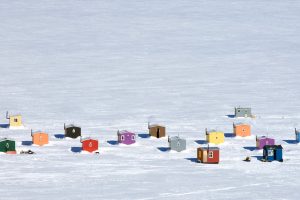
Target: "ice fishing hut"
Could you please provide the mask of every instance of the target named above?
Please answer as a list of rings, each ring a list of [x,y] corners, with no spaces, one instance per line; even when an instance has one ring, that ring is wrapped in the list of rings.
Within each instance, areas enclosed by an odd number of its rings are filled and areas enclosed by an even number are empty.
[[[123,144],[129,145],[135,143],[136,141],[136,137],[135,133],[130,132],[126,130],[120,131],[118,129],[118,134],[117,132],[118,138],[118,143]]]
[[[250,136],[251,136],[251,126],[249,124],[241,123],[236,123],[238,124],[233,123],[233,131],[235,136],[245,137]]]
[[[81,136],[81,127],[76,126],[73,124],[67,125],[67,127],[64,123],[65,137],[73,138],[74,139]]]
[[[224,143],[225,138],[224,133],[225,132],[222,132],[214,130],[206,130],[208,129],[205,130],[206,134],[206,139],[208,143],[219,144]]]
[[[46,133],[41,131],[37,131],[33,132],[31,129],[32,143],[33,144],[41,146],[45,145],[49,143],[49,135]]]
[[[181,138],[178,136],[174,136],[172,137],[168,137],[168,141],[170,150],[174,150],[175,151],[180,152],[184,150],[186,150],[186,140]]]
[[[6,111],[6,117],[9,121],[9,127],[21,127],[23,126],[22,121],[22,116],[19,114],[9,115],[8,111],[7,113]]]
[[[93,152],[97,151],[99,147],[99,143],[98,140],[90,138],[89,136],[88,138],[84,138],[79,141],[82,143],[82,150],[85,151],[92,153]]]
[[[153,137],[159,138],[167,136],[166,135],[166,128],[163,126],[162,125],[154,124],[150,125],[148,122],[149,135]]]
[[[239,107],[235,107],[235,115],[236,119],[238,117],[243,117],[247,118],[248,117],[252,117],[251,108]]]
[[[300,131],[298,131],[295,127],[295,131],[296,141],[298,144],[300,141]]]
[[[270,162],[272,161],[276,161],[274,160],[278,161],[283,162],[283,149],[281,145],[265,145],[263,149],[263,160],[266,161]]]
[[[218,147],[211,147],[207,146],[209,147],[199,147],[197,150],[197,160],[203,163],[205,163],[218,164],[220,159],[220,151]]]
[[[275,139],[274,139],[264,136],[260,137],[256,137],[256,148],[259,149],[263,149],[265,145],[275,145]]]
[[[16,145],[14,140],[6,138],[2,138],[4,139],[0,139],[0,152],[6,153],[9,154],[16,154]]]

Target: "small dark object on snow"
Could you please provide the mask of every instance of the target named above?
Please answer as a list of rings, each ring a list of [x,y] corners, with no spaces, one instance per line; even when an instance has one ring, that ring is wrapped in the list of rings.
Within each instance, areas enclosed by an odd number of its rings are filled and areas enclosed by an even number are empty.
[[[22,154],[36,154],[34,152],[30,150],[26,151],[23,151],[23,150],[19,153]]]
[[[247,157],[243,160],[246,162],[250,162],[251,160],[251,158],[249,157]]]
[[[96,150],[95,154],[99,154],[98,150],[97,152]]]

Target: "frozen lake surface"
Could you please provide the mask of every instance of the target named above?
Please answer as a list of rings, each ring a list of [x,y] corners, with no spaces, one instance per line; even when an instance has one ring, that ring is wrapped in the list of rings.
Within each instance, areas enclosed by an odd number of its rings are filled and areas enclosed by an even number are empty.
[[[293,144],[295,127],[300,128],[300,74],[300,2],[291,0],[281,1],[254,0],[250,1],[234,0],[165,1],[77,0],[44,0],[1,0],[0,5],[0,124],[6,124],[5,115],[6,110],[22,114],[25,126],[23,130],[0,129],[0,136],[16,139],[18,151],[29,149],[35,151],[36,155],[0,155],[0,185],[1,199],[128,199],[132,200],[201,199],[297,199],[300,182],[300,144]],[[251,123],[253,137],[245,139],[227,137],[225,143],[219,146],[221,150],[221,161],[219,165],[206,165],[195,162],[197,147],[203,146],[205,128],[216,128],[227,133],[232,133],[232,122],[244,122]],[[63,123],[74,123],[82,127],[83,136],[91,136],[100,140],[100,155],[74,153],[70,150],[81,145],[78,139],[73,140],[57,139],[54,135],[63,134]],[[167,147],[167,138],[159,139],[141,137],[147,132],[147,123],[149,119],[166,124],[168,135],[179,135],[187,139],[187,150],[179,153],[161,151],[162,147]],[[255,144],[255,135],[273,137],[284,149],[284,162],[262,163],[258,159],[263,151],[250,151]],[[21,145],[29,141],[30,129],[47,131],[51,136],[50,145],[43,147]],[[117,138],[117,129],[126,129],[140,134],[134,146],[111,145]],[[225,116],[233,113],[233,107],[238,106],[251,106],[256,119],[233,119]],[[241,161],[247,156],[252,156],[252,161],[248,163]]]

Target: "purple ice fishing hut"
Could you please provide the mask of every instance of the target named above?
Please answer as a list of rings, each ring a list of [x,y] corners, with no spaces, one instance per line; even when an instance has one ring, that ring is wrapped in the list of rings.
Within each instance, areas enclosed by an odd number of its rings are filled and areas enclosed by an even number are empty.
[[[263,136],[261,137],[256,137],[256,148],[259,149],[263,149],[265,145],[275,145],[275,141],[274,139]]]
[[[136,142],[136,138],[135,133],[130,132],[125,130],[121,131],[118,131],[118,141],[120,144],[124,144],[128,145],[132,144]]]

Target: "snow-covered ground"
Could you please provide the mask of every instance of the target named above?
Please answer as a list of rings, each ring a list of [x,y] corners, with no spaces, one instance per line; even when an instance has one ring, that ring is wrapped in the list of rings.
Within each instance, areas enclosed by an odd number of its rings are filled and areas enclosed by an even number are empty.
[[[250,0],[201,0],[189,1],[177,0],[167,1],[77,0],[0,0],[0,11],[0,124],[6,123],[5,114],[7,110],[22,114],[26,128],[22,130],[0,129],[0,136],[14,138],[17,142],[17,150],[32,149],[36,155],[0,155],[0,199],[128,199],[132,200],[171,199],[298,199],[300,180],[300,144],[289,144],[294,138],[294,127],[300,127],[300,37],[300,2],[292,0]],[[231,134],[233,122],[244,121],[225,117],[233,112],[234,106],[252,106],[257,119],[247,120],[253,127],[253,137],[248,139],[226,138],[226,143],[221,145],[221,161],[219,165],[206,165],[194,162],[199,140],[204,140],[204,128],[215,128]],[[188,149],[182,153],[164,152],[158,149],[167,146],[167,138],[157,139],[137,137],[138,143],[132,146],[112,145],[107,142],[115,140],[117,129],[126,129],[141,134],[147,133],[147,119],[154,119],[166,124],[168,135],[180,135],[188,140]],[[63,133],[63,123],[74,123],[82,126],[83,135],[97,138],[100,142],[100,155],[72,153],[71,148],[80,146],[79,140],[58,140],[54,135]],[[251,151],[243,147],[254,147],[256,135],[267,135],[275,138],[277,143],[284,146],[284,162],[263,163],[252,157],[252,162],[248,163],[242,161],[246,156],[262,156],[262,151]],[[24,146],[21,142],[30,141],[30,128],[50,132],[51,142],[47,147]]]

